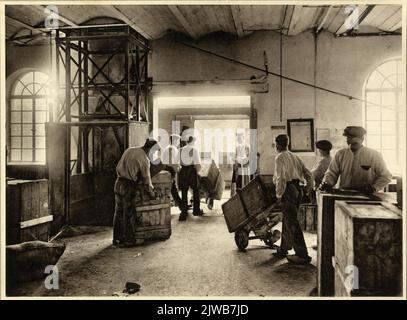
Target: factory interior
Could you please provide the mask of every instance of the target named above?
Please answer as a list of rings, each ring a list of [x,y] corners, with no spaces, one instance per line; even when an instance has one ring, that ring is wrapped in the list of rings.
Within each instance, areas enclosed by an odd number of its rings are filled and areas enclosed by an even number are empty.
[[[6,163],[4,219],[6,268],[6,297],[111,297],[137,298],[158,297],[247,297],[261,299],[288,297],[301,298],[404,297],[403,218],[406,142],[405,59],[403,55],[402,18],[406,7],[399,4],[285,4],[111,4],[5,5],[5,81],[4,114]],[[126,150],[144,150],[149,140],[160,146],[159,157],[174,137],[180,137],[180,145],[190,146],[190,140],[184,138],[184,132],[192,132],[199,152],[200,165],[170,165],[149,160],[148,175],[136,160],[125,162]],[[344,186],[346,165],[340,155],[350,151],[349,136],[362,137],[364,150],[369,149],[369,163],[350,164],[353,181],[362,176],[377,182],[362,184],[372,189]],[[306,173],[314,173],[326,144],[332,159],[322,176],[325,180],[311,189]],[[301,163],[302,176],[297,179],[287,162],[277,165],[284,154]],[[303,191],[294,210],[288,205],[291,188]],[[125,166],[130,173],[137,162],[138,174],[134,181],[118,173]],[[242,146],[250,166],[237,164],[238,146]],[[335,171],[333,161],[343,174],[329,186],[327,174]],[[279,196],[282,170],[289,176],[283,194]],[[304,237],[306,257],[299,255],[298,234]],[[284,254],[282,237],[293,245]],[[130,185],[130,200],[120,192]],[[287,135],[288,151],[279,150]],[[119,233],[132,236],[130,245]],[[384,164],[377,170],[375,156]],[[294,220],[285,217],[295,211]],[[379,178],[386,181],[375,187]]]

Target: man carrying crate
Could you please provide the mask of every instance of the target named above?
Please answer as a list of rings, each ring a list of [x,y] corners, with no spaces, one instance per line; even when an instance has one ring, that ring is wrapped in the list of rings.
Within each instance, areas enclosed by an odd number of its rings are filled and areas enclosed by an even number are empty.
[[[158,142],[152,139],[147,139],[143,147],[131,147],[126,150],[119,161],[116,168],[117,177],[114,188],[115,198],[115,211],[113,221],[113,245],[127,244],[131,244],[133,240],[130,220],[132,216],[132,202],[135,191],[135,188],[139,181],[143,181],[145,189],[149,194],[152,199],[156,197],[151,180],[150,169],[150,161],[149,154],[153,147],[159,149]]]
[[[276,137],[276,146],[278,153],[275,159],[275,171],[273,179],[276,189],[277,204],[281,203],[283,208],[283,216],[281,244],[277,251],[277,254],[288,259],[289,262],[297,264],[310,264],[311,258],[308,253],[303,234],[297,218],[299,208],[302,198],[302,190],[299,183],[306,180],[306,188],[308,195],[311,191],[313,186],[311,173],[305,166],[303,162],[299,157],[287,150],[288,143],[289,139],[287,135],[281,134]],[[295,255],[286,255],[293,247],[295,251]]]

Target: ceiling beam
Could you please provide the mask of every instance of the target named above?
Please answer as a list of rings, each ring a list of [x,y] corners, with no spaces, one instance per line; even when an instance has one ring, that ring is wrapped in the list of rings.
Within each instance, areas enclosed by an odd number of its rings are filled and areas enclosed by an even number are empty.
[[[244,36],[243,26],[240,17],[240,9],[238,5],[232,5],[231,7],[231,11],[234,24],[236,32],[239,38]]]
[[[292,35],[295,29],[296,25],[299,20],[301,15],[302,7],[301,5],[294,5],[293,8],[291,16],[289,22],[287,31],[287,35]]]
[[[149,40],[151,40],[153,37],[148,33],[137,25],[119,9],[113,5],[108,5],[110,6],[105,6],[110,13],[114,15],[114,17],[115,17],[121,20],[132,28],[140,34],[145,38]]]
[[[332,6],[328,6],[330,7],[326,8],[321,20],[320,21],[320,22],[317,27],[316,32],[317,33],[321,32],[320,31],[323,27],[332,9]]]
[[[75,23],[59,14],[54,12],[54,17],[60,21],[72,27],[76,27],[79,26]],[[34,5],[30,7],[36,8],[35,9],[39,12],[40,12],[45,15],[49,14],[49,13],[45,11],[50,9],[47,8],[47,6],[41,5]]]
[[[173,14],[178,20],[188,34],[194,39],[198,39],[198,34],[197,34],[189,23],[176,5],[168,5],[168,7]]]
[[[357,6],[355,10],[346,18],[344,22],[338,29],[335,33],[336,36],[354,30],[371,12],[374,9],[375,5],[369,5],[365,6]],[[365,7],[364,10],[360,10],[359,11],[360,7]]]

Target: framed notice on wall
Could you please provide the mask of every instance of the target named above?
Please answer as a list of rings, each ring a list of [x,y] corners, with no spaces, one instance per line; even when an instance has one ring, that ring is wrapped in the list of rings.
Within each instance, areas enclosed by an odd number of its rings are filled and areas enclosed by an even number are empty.
[[[293,152],[314,152],[314,128],[313,119],[287,119],[287,133],[290,139],[289,150]]]

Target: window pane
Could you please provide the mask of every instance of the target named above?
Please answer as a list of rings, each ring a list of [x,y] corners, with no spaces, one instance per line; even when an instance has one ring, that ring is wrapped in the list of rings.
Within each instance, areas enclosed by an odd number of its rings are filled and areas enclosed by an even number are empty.
[[[40,72],[35,72],[35,82],[36,82],[42,85],[42,84],[46,83],[49,79],[48,75],[44,73]]]
[[[45,111],[38,111],[40,112],[36,112],[36,116],[35,121],[37,123],[45,123],[47,120],[47,112]]]
[[[396,108],[394,107],[383,107],[382,110],[382,120],[396,120]]]
[[[33,86],[31,83],[30,85],[26,85],[23,90],[22,93],[22,95],[31,95],[35,94],[33,92]]]
[[[17,124],[11,124],[10,127],[11,132],[11,136],[21,136],[21,125]]]
[[[25,111],[31,111],[32,109],[32,99],[22,99],[22,110]]]
[[[22,132],[23,136],[32,136],[33,132],[32,131],[32,125],[30,124],[24,124],[22,128]]]
[[[22,147],[25,148],[32,148],[33,146],[33,141],[32,137],[23,137],[22,140]]]
[[[371,74],[371,75],[367,83],[366,87],[369,88],[380,88],[383,77],[379,72],[375,71]]]
[[[376,69],[379,71],[386,77],[392,74],[397,72],[397,60],[392,60],[385,63],[384,63]]]
[[[45,163],[46,159],[46,154],[45,149],[36,149],[35,152],[35,161],[38,162]]]
[[[21,110],[21,99],[11,99],[10,106],[11,104],[11,110]]]
[[[36,148],[45,148],[45,137],[36,137],[35,140],[35,144]]]
[[[370,134],[380,134],[380,121],[367,121],[367,132]]]
[[[21,80],[21,82],[25,84],[32,83],[34,79],[33,77],[34,73],[35,72],[29,72],[27,73],[23,76],[22,76],[20,80]]]
[[[378,150],[380,150],[381,146],[381,136],[379,135],[368,135],[367,138],[367,143],[368,147]]]
[[[394,121],[382,121],[382,134],[385,135],[396,135],[396,122]]]
[[[19,137],[11,137],[11,148],[21,148],[21,138]]]
[[[394,151],[397,147],[397,140],[396,136],[383,136],[382,139],[382,148],[385,149],[394,149]]]
[[[367,110],[367,120],[380,120],[380,119],[381,113],[380,115],[381,108],[377,106],[368,106],[366,112]]]
[[[27,161],[32,162],[33,160],[33,153],[32,149],[28,149],[30,150],[22,150],[22,161]]]
[[[23,91],[24,87],[22,83],[19,81],[17,81],[17,82],[14,89],[13,94],[16,95],[21,95]]]
[[[43,124],[36,124],[35,127],[35,135],[38,136],[45,136],[45,125]]]
[[[397,161],[397,155],[396,150],[383,150],[382,153],[384,159],[386,163],[396,163]]]
[[[382,92],[382,103],[380,103],[384,106],[391,106],[396,105],[396,94],[393,92]]]
[[[33,117],[33,113],[31,112],[22,112],[22,123],[32,123]]]
[[[47,101],[46,99],[36,99],[35,102],[36,110],[47,110],[47,103],[46,105]]]
[[[381,97],[380,92],[367,92],[366,95],[366,100],[371,103],[380,105],[381,101]]]
[[[10,122],[13,123],[21,123],[21,112],[19,111],[15,112],[11,112],[11,117]]]
[[[21,150],[19,149],[12,149],[10,154],[11,160],[12,161],[21,161]]]

